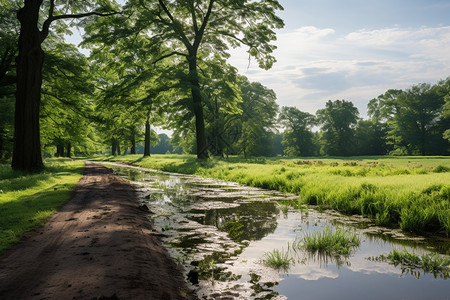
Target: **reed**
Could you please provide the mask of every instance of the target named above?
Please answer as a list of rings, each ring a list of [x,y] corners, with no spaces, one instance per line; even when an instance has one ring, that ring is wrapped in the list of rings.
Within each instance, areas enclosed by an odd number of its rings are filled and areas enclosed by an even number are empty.
[[[355,233],[351,233],[340,228],[336,228],[333,230],[332,226],[327,226],[321,231],[316,231],[312,233],[306,233],[302,239],[296,243],[298,248],[303,248],[309,252],[323,254],[333,256],[337,256],[342,255],[346,256],[350,255],[351,251],[360,246],[360,238]]]
[[[285,271],[289,269],[291,263],[295,260],[290,256],[289,252],[289,248],[288,246],[288,250],[280,249],[282,250],[275,249],[270,252],[265,252],[261,260],[261,263],[269,267],[279,270],[283,270]]]
[[[408,250],[399,251],[395,249],[386,255],[381,255],[376,259],[379,260],[387,261],[391,263],[396,266],[400,265],[402,268],[423,269],[425,272],[434,274],[435,277],[439,276],[445,279],[450,278],[450,257],[440,255],[436,253],[422,255],[418,255],[414,253],[406,251]]]

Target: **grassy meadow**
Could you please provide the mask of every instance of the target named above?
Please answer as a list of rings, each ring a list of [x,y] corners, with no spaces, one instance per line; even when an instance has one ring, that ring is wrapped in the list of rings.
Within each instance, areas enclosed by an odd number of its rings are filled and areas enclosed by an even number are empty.
[[[13,171],[9,165],[0,164],[0,252],[10,247],[19,240],[24,233],[33,229],[43,224],[48,217],[57,211],[59,207],[70,199],[71,191],[81,177],[84,169],[84,163],[80,161],[73,161],[69,159],[50,159],[45,161],[46,168],[43,173],[35,174],[31,174]]]
[[[334,209],[346,214],[360,214],[374,219],[377,224],[391,226],[400,226],[404,231],[450,235],[450,158],[446,157],[359,157],[337,158],[266,158],[242,159],[238,158],[214,159],[202,162],[189,155],[154,155],[145,159],[140,155],[100,157],[96,160],[111,161],[119,161],[144,167],[172,172],[186,173],[238,182],[241,184],[293,193],[299,195],[299,202],[315,205],[320,209]]]

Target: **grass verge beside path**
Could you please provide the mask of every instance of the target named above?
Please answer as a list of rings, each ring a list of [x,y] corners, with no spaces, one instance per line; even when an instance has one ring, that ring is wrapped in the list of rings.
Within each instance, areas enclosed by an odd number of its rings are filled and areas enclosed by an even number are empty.
[[[450,157],[369,157],[292,159],[288,158],[222,159],[213,159],[206,161],[197,161],[193,155],[154,155],[145,159],[140,155],[127,155],[129,156],[100,157],[95,160],[126,162],[148,168],[203,176],[238,182],[241,184],[292,193],[300,195],[300,202],[316,205],[320,208],[331,208],[347,214],[360,214],[373,218],[379,225],[396,225],[406,231],[417,232],[429,232],[450,235]]]
[[[72,190],[82,176],[85,164],[81,161],[73,161],[69,159],[49,159],[45,161],[46,168],[42,173],[34,174],[30,174],[13,171],[9,165],[0,164],[0,252],[9,248],[20,239],[23,234],[43,224],[49,216],[53,214],[66,202],[70,199]]]

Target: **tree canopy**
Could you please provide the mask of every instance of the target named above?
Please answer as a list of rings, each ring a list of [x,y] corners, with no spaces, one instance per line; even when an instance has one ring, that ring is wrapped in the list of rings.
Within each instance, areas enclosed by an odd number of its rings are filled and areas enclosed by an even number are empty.
[[[42,168],[42,155],[49,156],[87,155],[98,152],[120,155],[125,153],[178,152],[195,153],[199,159],[215,156],[226,157],[230,155],[255,156],[285,155],[294,156],[333,155],[422,155],[450,153],[450,78],[434,84],[421,83],[404,90],[390,89],[368,103],[368,120],[359,119],[359,112],[352,102],[345,100],[330,100],[314,114],[286,106],[279,109],[274,91],[241,75],[227,60],[230,48],[245,47],[249,55],[262,69],[268,69],[277,61],[273,55],[276,29],[283,27],[283,21],[275,14],[282,8],[278,1],[170,0],[147,1],[130,0],[121,5],[113,1],[68,2],[62,1],[1,0],[0,13],[2,24],[0,33],[0,160],[11,160],[15,169],[34,171]],[[65,37],[75,26],[85,31],[81,45],[89,50],[89,55],[82,54],[77,47],[66,43]],[[157,125],[173,131],[172,137],[155,133]]]

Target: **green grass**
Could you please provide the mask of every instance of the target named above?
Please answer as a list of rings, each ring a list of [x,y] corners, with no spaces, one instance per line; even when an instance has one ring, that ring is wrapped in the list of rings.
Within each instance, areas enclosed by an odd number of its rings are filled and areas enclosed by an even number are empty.
[[[338,228],[333,229],[331,226],[327,226],[321,231],[317,231],[310,234],[306,233],[301,239],[295,241],[290,245],[289,243],[287,250],[281,249],[282,250],[275,249],[269,252],[265,252],[260,261],[263,264],[269,267],[279,270],[287,271],[292,263],[296,263],[294,257],[298,256],[299,250],[303,250],[313,254],[318,254],[337,259],[338,264],[342,256],[348,257],[355,248],[359,247],[360,241],[358,235],[345,231],[344,229]]]
[[[346,214],[359,214],[372,218],[378,225],[400,226],[404,231],[417,232],[428,232],[450,236],[450,157],[367,157],[331,158],[264,158],[244,159],[233,157],[226,159],[213,159],[206,161],[197,161],[193,155],[154,155],[145,159],[140,155],[114,156],[100,157],[96,160],[112,160],[139,165],[146,168],[197,175],[238,182],[241,184],[297,194],[303,203],[316,205],[324,209],[334,209]]]
[[[29,174],[21,172],[12,171],[9,165],[4,165],[0,164],[0,252],[9,248],[20,239],[23,234],[43,224],[49,216],[56,212],[60,206],[70,199],[71,191],[81,177],[84,167],[84,163],[80,161],[72,161],[68,159],[53,159],[45,161],[46,168],[42,173],[36,174]]]
[[[351,251],[360,246],[360,239],[355,233],[351,233],[345,230],[340,228],[336,228],[333,230],[331,226],[327,226],[321,231],[316,231],[310,234],[306,233],[302,239],[297,243],[298,247],[303,248],[309,252],[323,254],[331,256],[337,256],[342,255],[346,256],[350,255]]]
[[[279,250],[277,249],[272,250],[274,251],[264,253],[264,254],[261,260],[261,263],[269,267],[279,270],[283,270],[285,271],[289,269],[291,262],[293,262],[293,257],[292,259],[289,253],[289,248],[286,252],[284,249]]]
[[[445,256],[441,256],[438,254],[432,254],[418,255],[414,253],[411,253],[404,249],[403,252],[393,249],[387,256],[381,255],[376,259],[390,262],[396,266],[399,265],[403,267],[415,269],[419,268],[424,270],[425,272],[434,274],[435,277],[439,276],[445,279],[450,278],[450,257]]]

